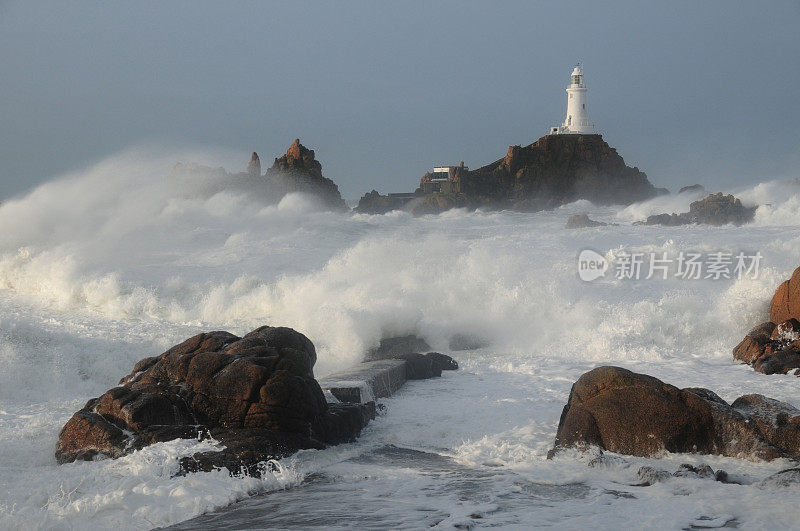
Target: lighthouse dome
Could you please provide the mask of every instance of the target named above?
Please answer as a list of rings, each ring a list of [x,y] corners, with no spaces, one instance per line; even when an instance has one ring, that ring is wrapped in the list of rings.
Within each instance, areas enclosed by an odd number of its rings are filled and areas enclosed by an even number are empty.
[[[576,65],[571,75],[574,76],[583,75],[582,67],[580,65]]]

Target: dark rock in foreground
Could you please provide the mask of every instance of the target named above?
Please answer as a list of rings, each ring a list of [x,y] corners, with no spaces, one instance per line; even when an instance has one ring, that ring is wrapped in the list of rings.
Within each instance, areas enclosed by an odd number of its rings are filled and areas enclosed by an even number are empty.
[[[691,203],[689,212],[678,214],[661,214],[649,216],[645,223],[649,225],[655,225],[678,226],[696,223],[717,226],[732,224],[738,226],[748,223],[753,219],[756,207],[744,207],[739,199],[730,194],[726,196],[721,193],[709,194],[706,198]]]
[[[353,440],[375,414],[375,402],[329,404],[313,374],[316,355],[314,344],[303,335],[291,329],[264,326],[240,338],[224,331],[198,334],[159,356],[142,359],[117,387],[90,401],[67,422],[60,434],[56,449],[58,463],[92,459],[98,456],[116,458],[153,443],[180,438],[213,437],[226,447],[222,451],[197,454],[180,462],[184,471],[205,470],[217,467],[254,472],[259,462],[289,455],[301,449],[319,448]],[[429,365],[442,362],[432,356],[425,358]]]
[[[788,404],[757,395],[744,395],[729,405],[710,390],[698,388],[679,389],[652,377],[616,367],[604,366],[585,373],[574,384],[559,423],[553,454],[562,448],[594,446],[622,454],[646,457],[655,456],[663,452],[709,454],[770,460],[781,457],[800,458],[800,411]]]
[[[585,214],[576,214],[569,217],[564,228],[568,229],[585,228],[603,226],[607,226],[608,224],[603,222],[599,222],[591,219]]]

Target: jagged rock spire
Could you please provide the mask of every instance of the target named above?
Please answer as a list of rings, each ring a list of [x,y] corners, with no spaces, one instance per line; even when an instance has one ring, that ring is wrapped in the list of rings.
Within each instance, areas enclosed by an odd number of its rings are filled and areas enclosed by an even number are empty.
[[[247,167],[247,173],[252,176],[257,177],[261,175],[261,166],[259,157],[257,153],[253,152],[249,163]]]

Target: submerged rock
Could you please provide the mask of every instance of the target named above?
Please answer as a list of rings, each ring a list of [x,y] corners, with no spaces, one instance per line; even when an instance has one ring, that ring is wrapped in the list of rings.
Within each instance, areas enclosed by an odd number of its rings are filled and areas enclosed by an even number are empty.
[[[303,335],[289,328],[264,326],[240,338],[224,331],[198,334],[158,356],[142,359],[117,387],[90,401],[68,421],[60,433],[56,448],[58,463],[92,459],[98,456],[116,458],[153,443],[175,439],[211,436],[226,447],[223,451],[197,455],[183,462],[184,468],[192,470],[223,466],[235,471],[242,467],[251,468],[261,461],[288,455],[302,448],[320,448],[354,439],[374,414],[374,404],[328,404],[313,374],[316,355],[314,344]]]
[[[578,214],[574,215],[571,215],[568,219],[565,226],[566,229],[587,228],[601,226],[607,226],[607,223],[595,221],[590,219],[587,214]]]
[[[378,346],[370,349],[367,353],[366,361],[392,358],[396,358],[408,354],[430,351],[431,349],[430,345],[424,339],[412,334],[411,335],[391,337],[381,339]]]
[[[457,351],[474,350],[488,347],[490,343],[488,340],[479,336],[470,334],[455,334],[449,338],[448,346],[451,351]]]
[[[798,434],[800,412],[790,405],[758,395],[745,395],[730,405],[710,390],[697,388],[679,389],[656,378],[617,367],[604,366],[585,373],[575,382],[561,416],[552,455],[561,448],[594,446],[622,454],[646,457],[656,456],[664,452],[709,454],[770,460],[780,457],[800,458],[800,438]]]

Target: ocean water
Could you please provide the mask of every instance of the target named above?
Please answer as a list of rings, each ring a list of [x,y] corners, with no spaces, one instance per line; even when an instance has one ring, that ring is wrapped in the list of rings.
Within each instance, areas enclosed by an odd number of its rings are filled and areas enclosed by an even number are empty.
[[[505,527],[615,528],[631,526],[670,529],[729,526],[771,528],[795,526],[800,488],[777,491],[758,486],[758,481],[792,463],[684,455],[645,459],[618,456],[591,467],[592,455],[567,452],[547,461],[561,410],[575,379],[597,365],[612,364],[651,374],[675,385],[709,387],[729,402],[744,393],[761,393],[800,406],[800,381],[794,376],[764,376],[732,361],[731,350],[750,327],[766,319],[771,292],[800,262],[800,186],[794,181],[766,180],[747,189],[731,190],[746,203],[761,205],[752,224],[744,227],[650,227],[632,224],[652,213],[684,211],[703,194],[673,195],[626,207],[597,207],[584,200],[541,214],[451,211],[437,217],[414,218],[400,211],[378,216],[323,212],[313,198],[293,194],[268,207],[260,196],[226,186],[224,174],[199,167],[176,174],[170,171],[176,160],[219,160],[220,153],[163,153],[142,149],[123,152],[0,205],[0,529],[147,529],[157,527],[402,528]],[[383,403],[388,407],[355,444],[297,454],[266,466],[261,478],[235,477],[224,471],[175,477],[178,458],[215,444],[184,440],[156,445],[120,459],[57,466],[52,454],[60,427],[87,400],[113,386],[142,357],[154,355],[202,330],[222,329],[241,334],[263,324],[291,326],[311,337],[318,349],[317,377],[356,363],[383,336],[416,333],[444,353],[453,334],[479,335],[489,347],[452,353],[463,368],[432,381],[412,382]],[[613,261],[626,253],[761,253],[758,277],[686,280],[681,278],[618,279],[612,270],[595,282],[583,282],[577,274],[577,256],[588,248]],[[636,470],[645,463],[672,471],[685,462],[723,468],[744,484],[736,486],[686,478],[636,488]],[[565,220],[577,212],[614,225],[566,231]]]

